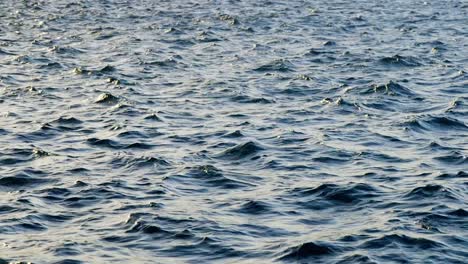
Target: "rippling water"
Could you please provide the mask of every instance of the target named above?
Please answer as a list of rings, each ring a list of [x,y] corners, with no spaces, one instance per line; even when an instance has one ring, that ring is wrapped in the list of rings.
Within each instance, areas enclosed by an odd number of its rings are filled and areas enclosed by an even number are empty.
[[[4,0],[0,2],[0,261],[31,261],[35,263],[449,263],[466,263],[468,259],[468,160],[468,3],[462,0],[412,1],[346,1],[342,0],[240,1],[63,0],[35,1]]]

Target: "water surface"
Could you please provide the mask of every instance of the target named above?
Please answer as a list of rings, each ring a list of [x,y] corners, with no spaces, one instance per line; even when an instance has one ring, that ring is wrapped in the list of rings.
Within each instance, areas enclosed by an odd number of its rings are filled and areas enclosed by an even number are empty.
[[[26,1],[0,0],[0,256],[0,262],[21,261],[44,263],[466,263],[468,259],[468,161],[468,3],[460,0],[422,1],[348,1],[330,0],[300,1],[150,1],[85,1]]]

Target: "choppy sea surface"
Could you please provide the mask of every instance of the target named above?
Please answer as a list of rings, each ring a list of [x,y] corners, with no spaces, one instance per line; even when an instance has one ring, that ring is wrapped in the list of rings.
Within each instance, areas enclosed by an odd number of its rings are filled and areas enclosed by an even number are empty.
[[[461,0],[401,0],[229,1],[76,0],[25,1],[1,0],[0,5],[0,262],[69,263],[468,263],[468,2]]]

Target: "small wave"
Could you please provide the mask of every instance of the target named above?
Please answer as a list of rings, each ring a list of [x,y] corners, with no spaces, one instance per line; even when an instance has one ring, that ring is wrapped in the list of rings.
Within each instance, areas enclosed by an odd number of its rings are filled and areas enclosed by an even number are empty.
[[[468,222],[466,222],[466,217],[468,216],[468,212],[462,209],[455,209],[457,210],[452,210],[445,213],[435,213],[431,212],[424,215],[418,222],[419,226],[424,229],[436,232],[442,233],[449,229],[457,229],[457,228],[462,230],[468,228]]]
[[[445,198],[453,199],[457,200],[456,195],[452,190],[441,185],[433,184],[428,184],[428,185],[420,187],[415,188],[405,195],[406,198],[414,200],[418,200],[426,198],[442,197]]]
[[[307,242],[302,244],[298,246],[292,247],[283,252],[283,256],[280,257],[279,260],[286,261],[291,261],[295,260],[298,261],[314,257],[329,255],[333,254],[336,250],[329,245],[318,243],[311,242]]]
[[[33,61],[35,60],[31,57],[26,55],[17,55],[19,56],[15,56],[11,61],[13,62],[17,62],[21,64],[26,64],[35,62]]]
[[[466,103],[467,99],[468,98],[461,97],[459,98],[457,98],[451,102],[450,102],[449,106],[445,112],[453,115],[465,116],[468,112],[468,104]]]
[[[105,186],[104,187],[98,186],[100,187],[85,188],[81,189],[78,193],[73,193],[73,196],[68,195],[60,202],[65,206],[71,208],[82,208],[91,206],[101,202],[105,200],[111,200],[124,199],[129,197],[124,194],[120,193],[113,189]]]
[[[28,175],[23,173],[24,174],[20,174],[13,176],[7,176],[0,178],[0,186],[4,187],[15,188],[19,188],[28,187],[34,185],[43,184],[49,182],[50,180],[43,179],[35,177],[32,177]]]
[[[64,223],[72,219],[73,219],[73,215],[67,214],[40,214],[39,216],[38,214],[38,218],[44,221],[50,222],[53,223]]]
[[[67,197],[68,196],[72,194],[72,192],[70,189],[64,188],[47,188],[45,189],[44,189],[37,191],[37,193],[42,195],[42,199],[52,201],[54,202],[61,201]]]
[[[283,72],[288,72],[293,70],[293,65],[290,61],[283,59],[279,59],[271,62],[258,67],[254,69],[254,71],[259,72],[276,72],[274,71]]]
[[[137,131],[123,131],[117,135],[117,137],[122,138],[133,139],[131,138],[137,139],[141,139],[148,138],[148,136],[144,133]]]
[[[217,155],[218,157],[223,158],[237,160],[254,156],[254,155],[263,150],[264,150],[264,148],[255,143],[251,141],[248,142],[240,144],[228,149]]]
[[[223,38],[217,36],[217,35],[210,31],[203,31],[199,33],[198,33],[196,37],[195,36],[196,41],[203,43],[219,42],[223,41]]]
[[[379,191],[375,188],[367,184],[361,183],[352,183],[347,186],[342,186],[334,184],[326,183],[314,188],[296,188],[291,191],[293,195],[302,199],[308,197],[313,196],[322,199],[322,201],[316,199],[301,201],[301,204],[312,209],[322,209],[328,206],[322,202],[331,202],[335,204],[337,203],[346,205],[350,205],[365,202],[370,202],[372,198],[375,198],[379,196]]]
[[[72,125],[82,124],[83,122],[80,120],[73,117],[67,117],[64,116],[60,117],[52,122],[54,123]]]
[[[252,201],[254,200],[243,203],[237,211],[236,209],[237,212],[247,214],[251,214],[255,215],[268,213],[272,211],[270,205],[264,202],[258,201]]]
[[[229,189],[235,189],[249,186],[251,185],[239,180],[232,179],[224,175],[223,171],[211,165],[201,165],[203,166],[188,167],[183,175],[175,176],[170,177],[170,179],[177,179],[185,181],[191,181],[196,180],[198,181],[193,183],[197,184],[201,184],[202,186],[215,187]]]
[[[421,64],[418,59],[409,56],[393,55],[395,56],[381,58],[379,61],[380,64],[388,66],[407,67],[416,67],[421,65]]]
[[[313,49],[310,49],[303,55],[308,56],[317,56],[323,54],[328,54],[331,52],[324,51],[320,51],[322,50],[311,48]]]
[[[444,132],[452,130],[457,131],[468,131],[468,127],[463,121],[453,118],[442,116],[435,116],[430,115],[426,116],[421,116],[416,118],[411,121],[404,123],[405,126],[413,130],[423,132],[439,131]]]
[[[7,214],[19,211],[21,211],[21,209],[14,207],[6,205],[0,205],[0,215],[3,214]]]
[[[453,148],[446,146],[445,146],[440,143],[433,141],[423,148],[430,148],[431,150],[438,151],[448,151],[453,150]]]
[[[55,155],[51,153],[46,151],[39,148],[34,148],[33,150],[33,154],[35,158],[38,158],[51,156]]]
[[[145,61],[140,63],[140,64],[145,65],[151,65],[161,67],[171,68],[176,66],[179,64],[175,59],[171,58],[168,59],[156,61]]]
[[[346,256],[336,263],[337,264],[353,264],[357,263],[368,264],[377,264],[377,262],[373,261],[372,260],[370,257],[364,255],[358,254],[353,254],[355,255],[347,256]]]
[[[387,155],[389,154],[379,153],[369,152],[365,151],[360,153],[359,156],[377,161],[392,163],[398,163],[409,162],[412,160],[405,159],[398,157]]]
[[[164,30],[164,34],[182,35],[184,32],[178,28],[172,27],[170,27]]]
[[[128,233],[133,233],[137,232],[145,234],[161,236],[165,236],[171,233],[167,231],[156,225],[147,223],[145,221],[139,220],[135,222],[135,223],[130,229],[125,232]]]
[[[368,249],[377,249],[382,250],[387,247],[397,247],[397,245],[413,248],[428,249],[439,248],[443,246],[443,244],[429,239],[423,238],[416,238],[405,235],[395,234],[385,235],[379,238],[369,240],[364,243],[362,247]]]
[[[154,146],[154,145],[143,143],[137,142],[135,143],[131,143],[127,145],[124,146],[123,149],[137,149],[148,150],[153,148]]]
[[[324,151],[317,154],[316,153],[316,157],[312,158],[313,161],[324,164],[330,165],[339,164],[343,164],[351,161],[355,159],[356,153],[338,149],[332,149],[330,150]]]
[[[241,103],[245,103],[264,104],[269,104],[274,103],[274,100],[267,99],[262,97],[260,98],[256,98],[248,96],[243,95],[239,95],[232,98],[233,101]]]
[[[114,104],[118,103],[119,99],[110,93],[102,93],[96,98],[94,102],[100,104]]]
[[[349,101],[340,96],[339,97],[333,98],[326,97],[320,100],[320,104],[324,106],[323,107],[324,111],[335,111],[340,114],[347,115],[351,114],[355,114],[360,111],[361,111],[361,108],[358,103]]]
[[[14,148],[10,149],[5,149],[1,151],[0,152],[0,165],[15,165],[21,163],[28,162],[34,159],[35,157],[34,152],[34,148]]]
[[[295,80],[307,81],[311,81],[315,79],[314,78],[306,74],[300,74],[294,77]],[[284,91],[284,93],[289,94],[293,94],[295,93],[300,94],[304,94],[299,92],[300,91],[308,87],[300,87],[303,89],[296,89],[298,90],[291,89],[287,89],[291,92],[287,92],[287,90]]]
[[[122,143],[109,139],[88,138],[87,140],[86,140],[89,145],[113,149],[150,149],[154,147],[153,145],[138,142],[126,144]]]
[[[237,18],[231,15],[226,14],[222,14],[218,16],[218,19],[222,21],[224,21],[231,25],[235,25],[239,24],[239,22]]]
[[[181,253],[185,256],[196,256],[197,261],[203,258],[209,260],[213,260],[208,262],[217,262],[214,260],[218,260],[228,258],[238,258],[247,254],[245,252],[239,251],[214,238],[204,237],[200,238],[194,243],[178,245],[173,246],[165,250],[169,255],[174,256],[180,256]]]
[[[160,40],[161,42],[166,43],[172,44],[177,47],[189,47],[194,45],[197,43],[191,38],[185,38],[176,37],[172,38],[165,38]],[[177,34],[174,35],[177,36]]]
[[[313,158],[312,160],[319,163],[330,164],[339,164],[348,162],[352,159],[344,158],[340,158],[338,157],[321,155],[320,157]]]
[[[48,123],[46,123],[41,127],[44,129],[51,129],[55,128],[61,130],[67,131],[76,130],[82,128],[81,125],[83,122],[80,120],[73,117],[60,116],[59,118]]]
[[[334,41],[328,40],[326,41],[325,41],[321,44],[325,47],[335,46],[338,44]]]
[[[95,70],[89,70],[85,68],[81,67],[78,67],[73,69],[73,73],[80,75],[93,75],[102,76],[100,75],[111,73],[116,71],[116,68],[112,66],[108,65],[107,65],[102,68]]]
[[[12,234],[20,232],[37,232],[46,231],[47,227],[41,223],[38,222],[33,220],[29,217],[25,217],[14,222],[19,222],[19,223],[11,225],[2,225],[0,228],[0,232],[4,233],[5,234]]]
[[[73,259],[62,259],[64,260],[60,260],[56,262],[53,262],[53,264],[82,264],[86,262],[84,262],[79,260]],[[76,254],[78,253],[74,253],[72,254]],[[68,255],[70,255],[69,252]]]
[[[452,151],[446,155],[434,157],[435,160],[448,164],[454,165],[458,165],[467,164],[468,158],[467,156],[466,156],[462,153],[458,151]]]
[[[239,138],[244,137],[244,136],[241,131],[237,130],[236,131],[230,132],[223,135],[223,137],[230,138]]]
[[[118,149],[118,148],[122,148],[122,146],[116,142],[112,140],[108,139],[107,139],[90,138],[86,140],[88,144],[95,146],[111,148]]]
[[[158,121],[162,121],[162,119],[157,115],[153,113],[154,114],[150,114],[144,117],[145,120]]]
[[[51,52],[53,52],[59,54],[68,54],[75,55],[82,54],[85,52],[81,50],[71,47],[62,47],[55,45],[48,50]]]
[[[460,208],[461,209],[452,210],[454,211],[449,212],[449,215],[460,217],[468,217],[468,211]]]
[[[442,174],[438,176],[437,175],[437,179],[442,179],[459,178],[468,178],[468,173],[464,171],[460,171],[458,172],[453,174],[447,173]]]
[[[15,55],[13,53],[6,51],[2,49],[0,49],[0,55]]]
[[[135,168],[156,167],[167,167],[171,165],[172,164],[162,158],[154,157],[147,157],[144,156],[140,157],[126,157],[118,158],[112,162],[114,164],[119,166],[123,166],[129,168]]]
[[[383,94],[388,95],[403,96],[407,96],[412,97],[417,95],[413,91],[406,87],[398,83],[393,81],[390,81],[384,84],[375,84],[369,87],[362,89],[357,89],[355,88],[346,90],[348,91],[352,91],[357,90],[359,94],[367,95],[370,94]]]

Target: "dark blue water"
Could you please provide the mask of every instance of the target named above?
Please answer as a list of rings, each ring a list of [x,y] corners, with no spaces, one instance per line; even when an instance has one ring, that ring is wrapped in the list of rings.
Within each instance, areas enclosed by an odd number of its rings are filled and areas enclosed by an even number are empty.
[[[0,262],[71,263],[468,263],[468,3],[462,0],[358,1],[321,0],[261,1],[178,1],[124,0],[30,1],[1,0],[0,13]]]

